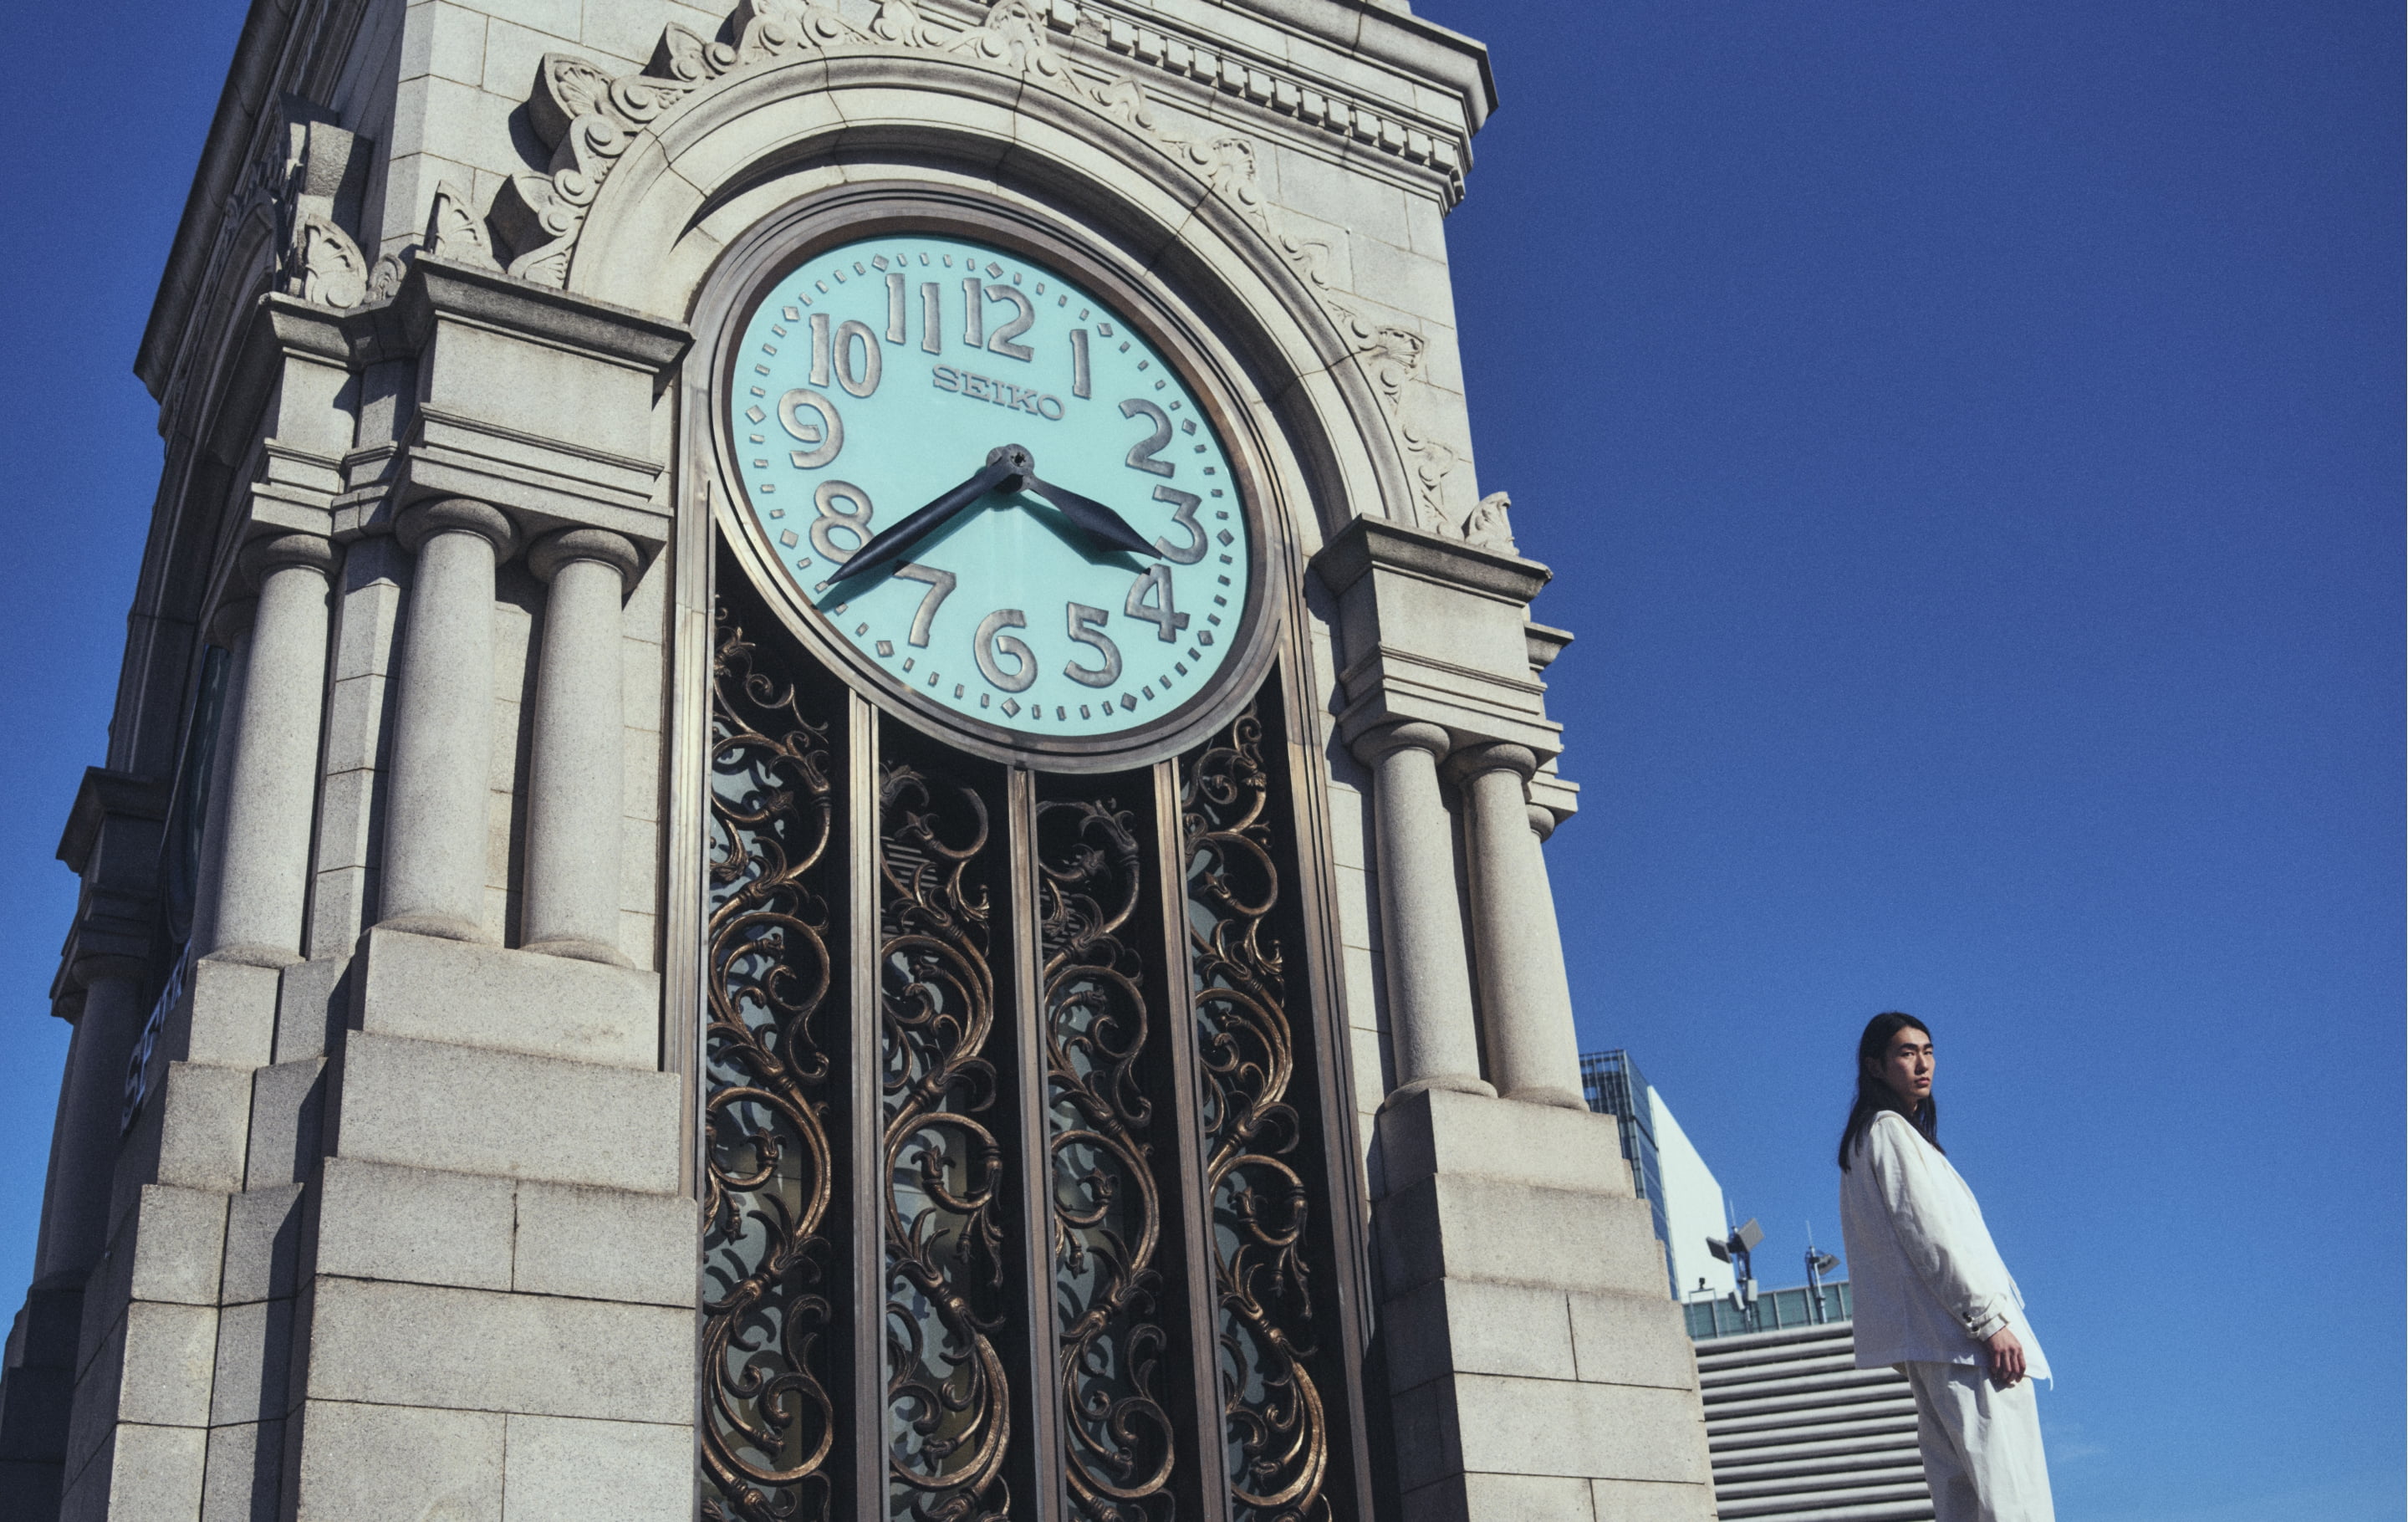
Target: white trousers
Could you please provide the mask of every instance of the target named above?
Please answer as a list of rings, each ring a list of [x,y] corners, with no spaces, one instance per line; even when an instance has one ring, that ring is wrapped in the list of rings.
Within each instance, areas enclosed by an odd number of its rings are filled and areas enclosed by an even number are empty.
[[[1979,1365],[1911,1361],[1899,1366],[1910,1381],[1917,1406],[1919,1447],[1938,1522],[2054,1522],[2055,1515],[2032,1382],[2028,1376],[2006,1390],[1998,1390]]]

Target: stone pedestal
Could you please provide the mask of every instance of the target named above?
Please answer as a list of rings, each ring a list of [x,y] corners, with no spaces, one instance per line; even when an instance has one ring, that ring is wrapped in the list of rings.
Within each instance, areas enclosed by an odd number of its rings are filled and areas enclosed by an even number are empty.
[[[1394,1100],[1379,1117],[1385,1189],[1373,1202],[1373,1229],[1404,1522],[1708,1522],[1715,1515],[1694,1357],[1679,1307],[1664,1295],[1665,1271],[1644,1203],[1633,1196],[1613,1118],[1558,1107],[1432,1089]]]

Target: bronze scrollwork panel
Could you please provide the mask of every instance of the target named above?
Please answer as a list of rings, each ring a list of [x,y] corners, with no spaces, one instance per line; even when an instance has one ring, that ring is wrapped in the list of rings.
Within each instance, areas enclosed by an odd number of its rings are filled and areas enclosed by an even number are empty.
[[[1318,1522],[1332,1515],[1332,1426],[1323,1384],[1324,1333],[1339,1330],[1326,1307],[1313,1202],[1317,1145],[1296,1106],[1312,1098],[1297,1087],[1298,1027],[1291,1016],[1290,973],[1282,939],[1283,867],[1292,862],[1296,843],[1280,834],[1261,710],[1273,690],[1268,686],[1228,727],[1180,761],[1189,972],[1199,1076],[1206,1184],[1213,1242],[1225,1452],[1232,1515],[1263,1522]]]
[[[841,1433],[828,1336],[842,1297],[841,1258],[828,1228],[838,1159],[827,1121],[839,1045],[831,1047],[831,989],[837,985],[830,891],[841,892],[841,866],[829,859],[836,760],[827,723],[722,608],[714,659],[710,797],[708,1022],[704,1036],[702,1344],[703,1515],[713,1522],[801,1522],[832,1515],[830,1458]]]
[[[994,805],[976,781],[898,742],[882,760],[879,802],[882,1107],[884,1118],[888,1515],[899,1522],[982,1522],[1012,1514],[1006,1471],[1015,1425],[1003,1347],[1021,1289],[1013,1259],[1022,1250],[1006,1207],[1006,1127],[995,1058],[998,1003],[995,936],[1005,842]]]
[[[1186,1329],[1176,1326],[1178,1301],[1167,1295],[1164,1161],[1156,1138],[1168,1108],[1159,1103],[1168,1030],[1149,992],[1159,984],[1158,894],[1147,893],[1152,820],[1121,806],[1118,787],[1064,779],[1037,802],[1034,814],[1053,1271],[1064,1486],[1068,1515],[1082,1522],[1168,1522],[1178,1511],[1172,1485],[1182,1445],[1170,1393]],[[1151,814],[1151,778],[1121,779]]]
[[[716,613],[708,776],[708,952],[698,1157],[704,1213],[699,1327],[701,1515],[709,1522],[1337,1522],[1363,1506],[1354,1313],[1339,1269],[1352,1151],[1332,1127],[1325,1029],[1307,970],[1311,885],[1277,678],[1207,743],[1144,771],[1074,775],[1014,771],[947,748],[846,691],[759,620],[737,590]]]

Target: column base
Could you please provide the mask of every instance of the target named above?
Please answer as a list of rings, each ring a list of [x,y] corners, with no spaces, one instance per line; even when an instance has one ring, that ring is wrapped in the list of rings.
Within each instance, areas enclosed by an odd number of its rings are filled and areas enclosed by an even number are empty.
[[[1586,1112],[1589,1108],[1584,1098],[1578,1093],[1560,1087],[1532,1087],[1513,1091],[1502,1097],[1516,1102],[1555,1107]]]
[[[528,953],[574,960],[600,963],[624,968],[632,965],[624,953],[615,946],[584,938],[556,938],[526,943],[522,949]]]
[[[1454,1092],[1492,1098],[1498,1097],[1496,1087],[1483,1080],[1469,1077],[1441,1076],[1415,1080],[1392,1089],[1380,1106],[1382,1113],[1409,1099],[1432,1091]]]
[[[457,916],[431,912],[399,915],[381,920],[375,928],[459,941],[478,942],[487,940],[482,926]]]
[[[305,959],[291,949],[266,945],[231,944],[218,947],[205,954],[208,958],[219,962],[277,969],[297,964]]]
[[[1380,1337],[1394,1414],[1401,1522],[1481,1522],[1484,1518],[1586,1522],[1606,1516],[1707,1522],[1716,1514],[1695,1358],[1679,1306],[1670,1300],[1648,1203],[1634,1197],[1614,1119],[1568,1108],[1433,1089],[1394,1098],[1378,1118],[1384,1184],[1371,1216],[1380,1274]]]
[[[352,1027],[360,1031],[649,1070],[658,1066],[660,1038],[658,977],[621,964],[402,932],[388,923],[367,932],[352,973]]]

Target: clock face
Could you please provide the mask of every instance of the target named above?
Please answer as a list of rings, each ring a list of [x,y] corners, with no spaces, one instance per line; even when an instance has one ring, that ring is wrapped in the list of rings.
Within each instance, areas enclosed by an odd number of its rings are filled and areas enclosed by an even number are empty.
[[[745,316],[725,394],[725,423],[747,511],[784,576],[830,633],[919,699],[1021,736],[1107,738],[1159,722],[1201,696],[1236,648],[1257,558],[1227,448],[1180,372],[1115,309],[1031,257],[951,236],[904,233],[866,238],[820,252],[774,280]],[[845,568],[866,543],[950,496],[953,502],[892,559],[874,547],[857,575]],[[1112,547],[1078,522],[1080,497],[1118,518],[1148,551]],[[1000,460],[1009,472],[1001,484],[964,499],[962,488]]]

